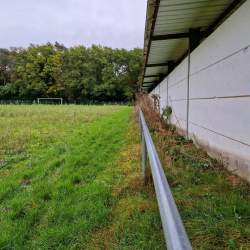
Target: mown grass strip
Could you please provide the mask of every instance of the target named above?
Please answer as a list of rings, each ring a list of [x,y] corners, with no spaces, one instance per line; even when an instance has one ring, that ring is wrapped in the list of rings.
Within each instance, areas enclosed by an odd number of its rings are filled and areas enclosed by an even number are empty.
[[[82,241],[81,246],[85,249],[158,249],[166,249],[166,246],[162,227],[156,198],[152,180],[148,174],[148,186],[143,186],[142,174],[141,165],[142,167],[141,158],[142,153],[141,140],[139,136],[138,121],[132,116],[129,125],[129,130],[127,134],[125,145],[120,152],[119,157],[97,180],[104,181],[110,186],[112,191],[113,209],[110,218],[109,224],[100,229],[96,229],[88,235],[87,241]]]

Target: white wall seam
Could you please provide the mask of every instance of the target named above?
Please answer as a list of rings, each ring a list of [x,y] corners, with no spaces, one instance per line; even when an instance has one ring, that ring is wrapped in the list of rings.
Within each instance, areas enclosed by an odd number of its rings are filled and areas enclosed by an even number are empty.
[[[198,126],[204,129],[219,135],[234,141],[242,144],[246,146],[250,147],[250,145],[241,141],[235,139],[230,137],[217,132],[204,127],[192,122],[189,122],[189,123],[194,125],[197,126]]]
[[[183,81],[187,79],[187,77],[183,79],[176,83],[165,89],[160,92],[162,92],[166,90],[171,88],[172,87]],[[166,77],[165,79],[167,79]]]
[[[224,135],[220,133],[209,129],[205,127],[199,125],[195,123],[189,121],[189,123],[202,128],[211,132],[219,135],[234,141],[242,144],[246,146],[250,147],[250,145],[241,141],[235,139],[228,136]],[[174,117],[178,120],[182,120],[186,122],[188,120],[178,117]],[[182,128],[181,128],[182,130],[184,129]]]
[[[203,68],[196,72],[192,74],[190,74],[190,77],[201,72],[206,69],[208,69],[208,68],[213,66],[227,59],[228,58],[229,58],[236,54],[249,48],[250,46],[249,44],[248,46],[246,46],[239,50],[227,56],[220,60],[219,60],[212,64],[208,66]],[[191,56],[192,58],[192,53]]]
[[[204,100],[209,99],[207,100],[215,99],[219,99],[234,98],[243,98],[250,97],[250,95],[242,95],[240,96],[228,96],[214,97],[198,98],[189,98],[189,100]],[[183,101],[188,99],[179,99],[177,100],[171,100],[174,101]]]

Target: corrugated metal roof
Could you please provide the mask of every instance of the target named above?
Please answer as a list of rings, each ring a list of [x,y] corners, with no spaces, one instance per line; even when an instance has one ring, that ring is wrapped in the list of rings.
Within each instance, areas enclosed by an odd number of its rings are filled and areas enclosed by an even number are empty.
[[[155,83],[159,82],[159,74],[162,73],[166,75],[169,67],[165,64],[169,61],[175,61],[177,64],[187,54],[189,43],[188,33],[190,28],[200,28],[204,35],[207,30],[208,35],[219,26],[223,22],[238,8],[247,0],[148,0],[146,23],[145,27],[144,50],[143,59],[142,86],[147,88]],[[158,64],[162,64],[165,63],[164,66],[157,66]],[[143,77],[153,75],[155,77]],[[156,37],[158,36],[166,36],[164,37]]]
[[[148,75],[159,75],[161,73],[167,72],[165,71],[169,68],[166,66],[159,66],[157,67],[147,67],[146,70],[146,75],[145,73],[146,77]]]
[[[179,39],[169,40],[156,41],[152,41],[151,48],[151,53],[149,58],[148,59],[148,64],[165,63],[168,61],[176,60],[176,58],[181,58],[182,55],[187,51],[189,42],[188,38],[183,38]]]

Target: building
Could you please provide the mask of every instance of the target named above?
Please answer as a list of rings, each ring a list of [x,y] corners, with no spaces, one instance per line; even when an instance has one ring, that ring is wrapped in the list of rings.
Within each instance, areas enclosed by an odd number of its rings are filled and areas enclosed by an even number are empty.
[[[160,96],[160,109],[172,106],[171,124],[175,126],[178,132],[183,135],[194,139],[201,147],[205,148],[209,155],[223,162],[228,169],[250,181],[250,0],[148,0],[145,32],[142,79],[141,88],[151,94],[156,94]]]

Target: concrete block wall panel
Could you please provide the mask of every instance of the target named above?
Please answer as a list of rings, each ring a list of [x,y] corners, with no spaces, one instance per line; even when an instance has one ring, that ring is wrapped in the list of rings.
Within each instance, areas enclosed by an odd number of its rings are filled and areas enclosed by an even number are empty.
[[[174,126],[179,134],[183,136],[184,138],[186,134],[186,120],[177,118],[176,120],[175,116],[172,116],[170,120],[172,125],[174,125]]]
[[[167,101],[166,100],[162,100],[162,98],[161,96],[160,103],[161,109],[166,107],[167,105]],[[162,114],[162,109],[161,112]]]
[[[159,84],[155,89],[154,87],[153,94],[159,94]]]
[[[250,47],[244,48],[238,52],[190,76],[190,99],[199,98],[227,97],[243,96],[250,95]],[[250,45],[250,38],[249,43]]]
[[[181,119],[186,120],[187,118],[186,114],[187,106],[187,102],[184,100],[180,101],[173,101],[171,106],[171,102],[170,105],[171,107],[172,105],[172,112],[173,110],[171,117],[171,119],[174,119],[175,115],[178,119]],[[185,126],[186,128],[186,125]]]
[[[211,35],[197,48],[193,51],[190,57],[190,85],[189,90],[190,94],[189,109],[189,137],[195,135],[201,145],[207,150],[208,154],[221,160],[229,170],[231,170],[250,181],[250,30],[249,26],[250,16],[250,1],[247,1]],[[183,134],[186,130],[187,106],[187,81],[188,59],[186,58],[168,77],[168,91],[166,90],[167,86],[167,78],[160,84],[161,100],[161,107],[166,107],[167,93],[172,102],[170,103],[175,113],[171,115],[171,123],[176,126],[179,133]]]
[[[158,86],[149,93],[149,95],[156,94],[160,96],[161,97],[160,100],[160,108],[162,108],[162,105],[165,105],[163,104],[162,103],[163,98],[161,96],[162,89],[164,89],[165,87],[165,91],[167,87],[166,87],[167,85],[167,79],[165,79],[159,84],[158,85]]]
[[[205,129],[199,126],[189,123],[189,129],[192,130],[198,140],[198,146],[202,147],[207,151],[208,155],[219,160],[219,161],[223,163],[226,168],[236,174],[250,181],[250,164],[249,157],[245,157],[249,154],[249,146],[243,144],[226,137]],[[192,136],[190,134],[190,139]]]
[[[160,97],[161,95],[160,101],[162,102],[167,101],[167,85],[168,81],[167,83],[168,79],[166,77],[160,84]]]
[[[166,95],[167,91],[167,78],[165,78],[160,84],[160,95]]]
[[[226,98],[206,99],[190,100],[189,105],[190,109],[189,122],[195,124],[213,132],[217,133],[232,139],[249,146],[249,153],[250,151],[250,97],[245,97],[243,98]],[[190,130],[190,134],[195,131]]]
[[[160,110],[162,114],[162,109],[165,109],[167,105],[167,99],[166,98],[161,96],[160,101]]]
[[[184,81],[182,80],[187,79],[188,73],[188,58],[185,58],[180,65],[178,65],[175,69],[169,76],[169,84],[168,86],[170,87],[179,82]]]
[[[183,101],[178,101],[172,102],[172,106],[171,103],[169,103],[172,108],[172,113],[170,121],[172,125],[174,125],[177,129],[177,130],[180,134],[184,136],[186,132],[186,118],[187,102],[182,100]]]
[[[158,95],[160,95],[161,96],[164,91],[167,91],[167,78],[165,78],[159,85],[159,90]]]
[[[247,1],[235,12],[210,36],[198,47],[193,51],[191,55],[190,74],[191,75],[204,69],[234,54],[250,45],[250,31],[249,27],[250,13],[250,1]],[[199,60],[202,58],[207,60]]]
[[[186,100],[187,98],[187,79],[186,79],[179,82],[176,84],[171,86],[168,91],[169,101],[173,101]]]
[[[179,134],[185,136],[186,130],[186,114],[184,110],[186,109],[187,102],[185,101],[177,101],[179,102],[174,102],[174,103],[172,106],[169,102],[169,105],[173,107],[173,111],[170,119],[170,123],[174,126],[175,126]],[[167,102],[166,101],[162,101],[161,104],[161,109],[163,106],[163,108],[167,106]]]

